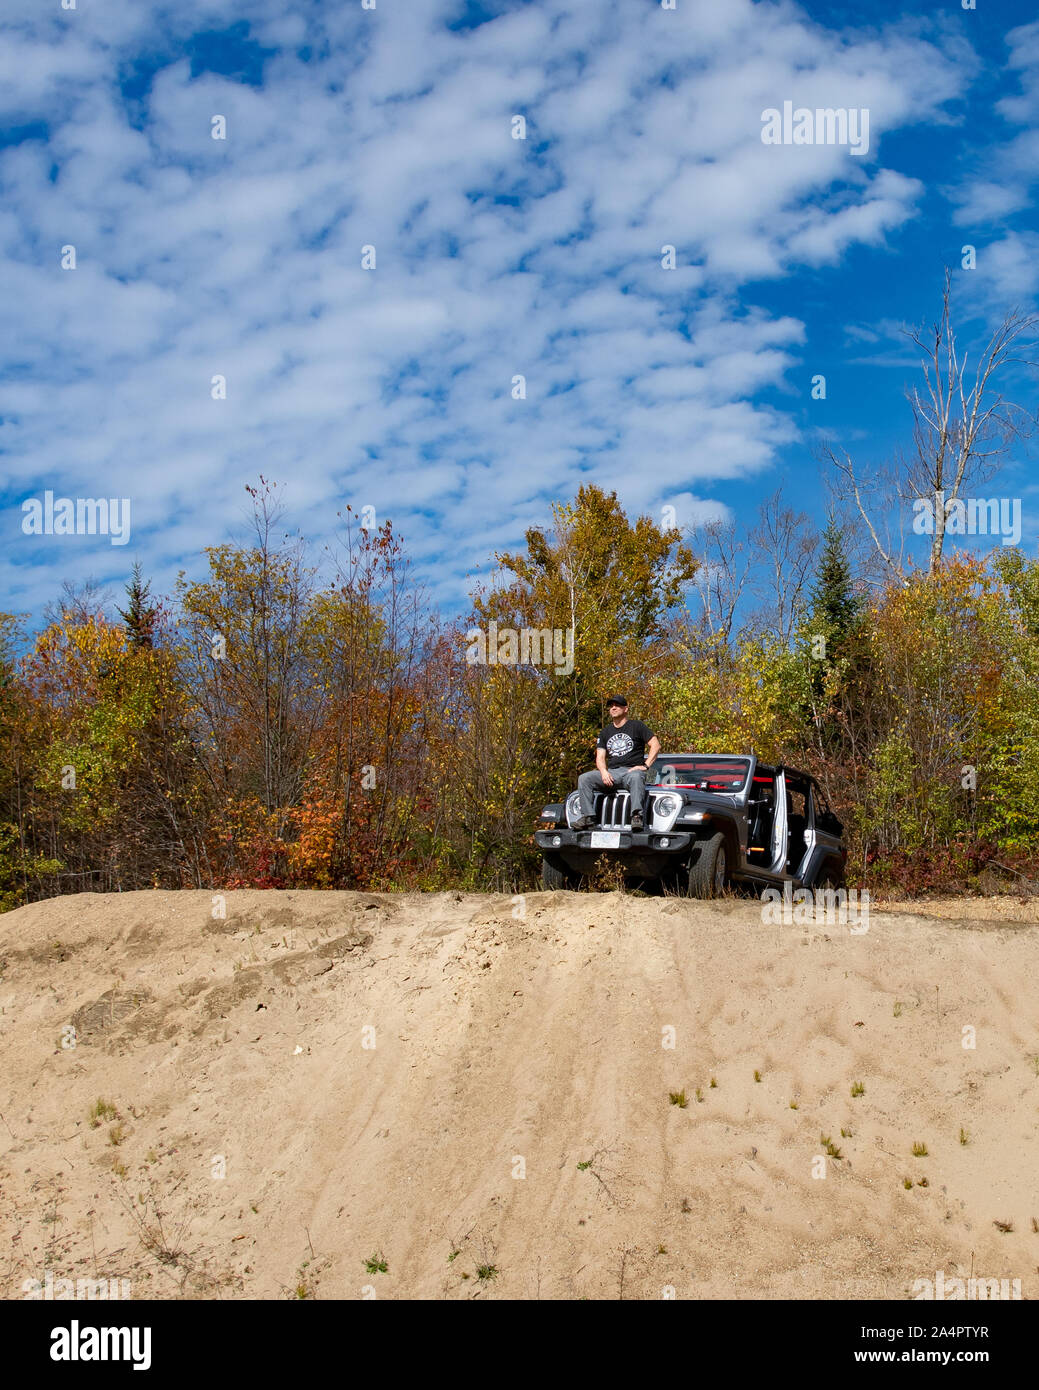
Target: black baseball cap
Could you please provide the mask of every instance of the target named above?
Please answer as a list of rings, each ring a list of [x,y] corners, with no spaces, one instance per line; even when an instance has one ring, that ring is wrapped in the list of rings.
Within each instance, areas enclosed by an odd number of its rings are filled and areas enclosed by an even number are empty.
[[[617,705],[627,708],[628,702],[625,697],[618,695],[613,695],[607,698],[606,703],[607,707]]]

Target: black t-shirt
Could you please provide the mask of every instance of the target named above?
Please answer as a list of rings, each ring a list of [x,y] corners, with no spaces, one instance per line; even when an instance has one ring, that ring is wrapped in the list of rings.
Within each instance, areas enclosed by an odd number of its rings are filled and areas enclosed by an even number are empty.
[[[647,725],[640,721],[629,719],[619,728],[611,722],[604,726],[596,746],[607,751],[607,770],[644,765],[646,744],[654,737]]]

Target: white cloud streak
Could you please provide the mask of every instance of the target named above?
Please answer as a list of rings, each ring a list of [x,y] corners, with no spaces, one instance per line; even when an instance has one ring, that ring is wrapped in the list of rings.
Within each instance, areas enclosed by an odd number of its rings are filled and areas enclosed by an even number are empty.
[[[248,10],[252,38],[273,49],[258,87],[206,71],[193,78],[184,45],[194,32],[227,24],[224,6],[95,7],[15,17],[0,68],[0,98],[9,121],[47,123],[48,139],[28,139],[1,152],[0,283],[12,346],[0,430],[9,488],[0,579],[17,606],[38,611],[69,572],[117,577],[137,552],[162,587],[240,521],[244,485],[263,473],[287,483],[293,520],[318,541],[346,501],[393,517],[443,604],[462,601],[465,577],[588,480],[617,489],[625,506],[652,511],[679,498],[685,525],[710,512],[712,481],[760,475],[796,433],[788,418],[754,397],[783,384],[805,335],[797,318],[771,316],[747,304],[748,282],[834,263],[854,244],[880,245],[915,213],[920,185],[882,163],[884,135],[916,121],[939,121],[970,76],[961,46],[891,26],[850,42],[788,5],[683,0],[677,11],[588,0],[543,0],[466,32],[445,27],[459,7],[439,0],[307,8],[286,17],[271,0]],[[115,557],[94,541],[21,538],[16,500],[48,487],[66,495],[132,496],[135,538]],[[760,112],[789,98],[797,104],[870,108],[871,150],[863,160],[838,147],[764,147]],[[128,104],[119,83],[142,61],[157,66],[147,94]],[[74,243],[79,268],[60,271],[59,249]],[[227,376],[227,401],[209,399],[214,374]],[[377,270],[359,268],[363,244],[377,246]],[[213,115],[227,117],[228,140],[209,138]],[[509,136],[514,113],[528,120],[527,141]],[[663,245],[676,246],[678,269],[660,269]],[[514,375],[526,376],[527,400],[511,399]]]

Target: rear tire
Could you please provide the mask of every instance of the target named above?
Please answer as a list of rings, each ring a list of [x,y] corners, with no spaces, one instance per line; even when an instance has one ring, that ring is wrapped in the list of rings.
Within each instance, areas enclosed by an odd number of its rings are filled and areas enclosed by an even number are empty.
[[[688,868],[688,896],[703,899],[717,898],[724,891],[727,873],[727,853],[723,834],[719,832],[709,839],[701,843],[698,855]]]
[[[831,864],[824,868],[815,885],[817,889],[836,890],[846,890],[846,877],[844,868]]]

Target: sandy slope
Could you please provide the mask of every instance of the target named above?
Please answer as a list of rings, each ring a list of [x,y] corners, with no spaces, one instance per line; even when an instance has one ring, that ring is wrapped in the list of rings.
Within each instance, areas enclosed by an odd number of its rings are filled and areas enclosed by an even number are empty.
[[[938,920],[876,913],[870,931],[764,926],[754,901],[708,904],[607,895],[529,894],[521,920],[506,896],[243,892],[227,894],[227,920],[213,920],[209,893],[82,895],[33,905],[0,918],[0,1112],[0,1294],[15,1299],[31,1276],[131,1278],[134,1297],[331,1297],[568,1298],[752,1297],[901,1298],[936,1271],[1021,1279],[1025,1298],[1039,1291],[1039,1075],[1039,933],[1035,921]],[[88,1111],[101,1096],[119,1115],[92,1128]],[[364,1260],[378,1252],[389,1271],[368,1274]],[[844,1157],[819,1161],[826,1134]],[[977,1029],[977,1049],[961,1047],[963,1026]],[[685,1089],[688,1107],[669,1104],[668,1091]],[[62,1048],[62,1029],[72,1024],[77,1045]]]

